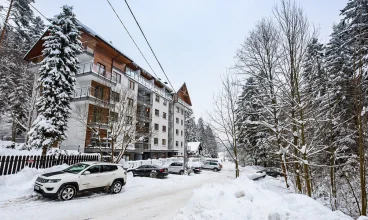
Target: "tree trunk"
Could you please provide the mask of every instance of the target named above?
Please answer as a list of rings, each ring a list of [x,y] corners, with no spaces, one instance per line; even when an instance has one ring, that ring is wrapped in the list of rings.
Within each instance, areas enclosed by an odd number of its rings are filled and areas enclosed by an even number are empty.
[[[12,132],[11,141],[14,142],[15,142],[16,136],[16,132],[17,124],[13,118],[12,123]]]
[[[111,158],[110,162],[113,163],[114,163],[114,141],[112,138],[111,145]]]
[[[1,51],[2,42],[5,36],[5,32],[7,27],[7,25],[9,18],[13,3],[14,0],[11,0],[10,3],[8,11],[5,19],[4,24],[0,38],[0,49]]]
[[[282,158],[284,157],[280,154],[280,158],[282,170],[283,172],[286,185],[287,189],[288,188],[290,187],[288,183],[288,180],[286,168],[286,158]]]
[[[43,146],[42,149],[42,156],[46,156],[47,150],[47,146]]]

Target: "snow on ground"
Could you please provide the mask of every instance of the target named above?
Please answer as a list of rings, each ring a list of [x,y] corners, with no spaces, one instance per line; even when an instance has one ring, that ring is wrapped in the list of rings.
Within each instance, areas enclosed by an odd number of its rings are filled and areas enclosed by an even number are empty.
[[[205,184],[202,188],[195,190],[193,196],[184,208],[182,208],[176,219],[181,220],[220,219],[274,220],[290,219],[295,220],[351,220],[353,219],[339,211],[332,211],[318,202],[304,195],[295,194],[284,188],[282,178],[277,178],[267,177],[258,181],[252,181],[243,172],[243,176],[235,180],[231,180],[224,183],[215,183]],[[257,169],[249,167],[241,170],[248,170],[252,172]]]
[[[35,199],[39,198],[37,194],[33,192],[34,182],[38,176],[44,173],[58,171],[64,169],[69,166],[65,164],[63,165],[55,166],[50,168],[44,169],[38,169],[26,167],[15,175],[10,175],[0,176],[0,204],[4,202],[9,201],[23,199]]]
[[[0,177],[0,215],[2,220],[11,219],[130,219],[178,219],[182,220],[217,219],[278,220],[286,219],[295,220],[311,219],[316,220],[350,220],[353,219],[339,212],[333,212],[316,201],[306,196],[294,194],[284,187],[283,178],[266,177],[257,181],[250,180],[247,174],[255,173],[260,167],[247,167],[241,168],[241,178],[234,180],[234,173],[233,164],[223,163],[224,169],[220,172],[204,171],[200,174],[193,174],[186,176],[171,174],[165,179],[156,179],[141,177],[133,177],[132,173],[128,173],[128,181],[121,193],[114,195],[103,193],[85,193],[70,201],[63,202],[46,199],[39,196],[33,192],[33,184],[37,176],[42,173],[63,169],[66,165],[40,170],[27,168],[18,174]]]
[[[141,177],[134,177],[129,172],[127,183],[121,193],[114,195],[103,193],[86,193],[70,201],[62,202],[51,200],[37,196],[33,191],[33,184],[38,174],[51,170],[48,169],[39,171],[29,168],[23,172],[13,175],[0,177],[0,206],[1,220],[8,219],[52,219],[71,219],[171,219],[176,216],[178,210],[186,204],[193,193],[194,189],[199,188],[204,184],[210,182],[226,182],[231,174],[227,172],[220,172],[204,171],[200,174],[192,174],[189,176],[183,176],[171,174],[166,178],[162,179],[156,179]]]

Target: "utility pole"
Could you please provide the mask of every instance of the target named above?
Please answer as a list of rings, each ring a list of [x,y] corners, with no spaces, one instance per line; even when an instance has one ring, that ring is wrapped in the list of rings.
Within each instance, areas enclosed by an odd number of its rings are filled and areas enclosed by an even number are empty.
[[[10,13],[13,3],[14,0],[11,0],[10,3],[8,11],[5,19],[4,24],[0,38],[0,50],[1,48],[3,39],[5,35],[5,32],[7,25],[9,19]]]

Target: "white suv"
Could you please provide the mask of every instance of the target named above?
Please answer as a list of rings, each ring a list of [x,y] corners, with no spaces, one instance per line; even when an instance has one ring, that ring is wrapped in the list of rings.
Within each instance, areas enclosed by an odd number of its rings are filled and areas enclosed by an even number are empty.
[[[215,172],[220,171],[221,171],[222,167],[222,166],[218,161],[212,160],[207,160],[204,164],[203,166],[202,164],[202,169],[209,169],[215,171]]]
[[[71,200],[79,192],[89,190],[108,188],[110,193],[119,193],[124,185],[126,184],[127,178],[126,172],[120,165],[111,163],[99,162],[82,162],[71,166],[64,170],[50,173],[46,173],[37,178],[34,186],[34,190],[46,197],[57,198],[60,200]]]

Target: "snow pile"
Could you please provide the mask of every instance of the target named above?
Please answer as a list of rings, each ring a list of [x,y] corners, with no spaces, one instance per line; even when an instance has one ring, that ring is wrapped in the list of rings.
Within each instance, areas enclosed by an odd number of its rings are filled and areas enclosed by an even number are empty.
[[[63,165],[55,166],[50,168],[44,169],[38,169],[26,167],[22,170],[16,174],[10,175],[0,176],[0,203],[8,200],[22,198],[30,198],[36,194],[33,190],[35,180],[39,176],[44,173],[59,171],[64,169],[69,166],[65,164]]]
[[[182,208],[176,219],[236,219],[259,220],[279,220],[283,219],[304,220],[351,220],[353,219],[339,211],[334,212],[312,199],[304,195],[296,194],[286,194],[280,195],[274,192],[268,190],[258,185],[247,177],[242,177],[238,179],[229,181],[223,184],[207,184],[195,191],[191,199],[186,207]]]

